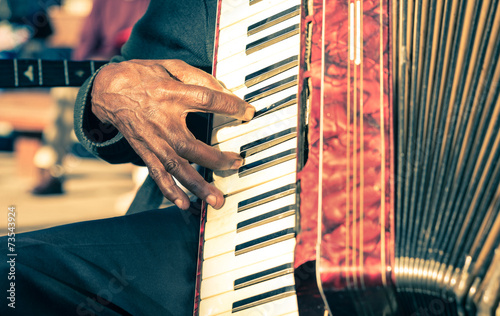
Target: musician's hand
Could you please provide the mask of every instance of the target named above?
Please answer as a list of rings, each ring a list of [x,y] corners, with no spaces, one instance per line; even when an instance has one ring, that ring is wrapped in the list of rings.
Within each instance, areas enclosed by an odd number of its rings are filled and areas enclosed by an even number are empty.
[[[174,183],[173,176],[198,197],[206,201],[215,208],[223,207],[224,199],[222,193],[212,185],[208,184],[189,164],[188,160],[214,170],[237,169],[242,165],[243,159],[236,153],[219,151],[195,139],[186,126],[185,120],[187,113],[196,111],[217,113],[243,120],[250,120],[256,111],[253,107],[240,99],[226,89],[212,76],[181,61],[175,60],[133,60],[105,66],[96,77],[92,92],[92,112],[103,122],[113,124],[123,135],[146,164],[152,177],[158,185],[165,197],[184,210],[189,207],[189,197]]]

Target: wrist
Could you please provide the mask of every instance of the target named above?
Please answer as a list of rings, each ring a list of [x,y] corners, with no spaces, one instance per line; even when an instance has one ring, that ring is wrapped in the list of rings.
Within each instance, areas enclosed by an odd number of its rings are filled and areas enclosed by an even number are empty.
[[[97,103],[98,96],[103,85],[102,81],[103,79],[102,72],[105,70],[101,70],[101,72],[97,74],[95,78],[91,89],[90,96],[90,114],[95,117],[94,121],[97,120],[103,124],[108,124],[110,123],[107,119],[105,112],[101,106]]]

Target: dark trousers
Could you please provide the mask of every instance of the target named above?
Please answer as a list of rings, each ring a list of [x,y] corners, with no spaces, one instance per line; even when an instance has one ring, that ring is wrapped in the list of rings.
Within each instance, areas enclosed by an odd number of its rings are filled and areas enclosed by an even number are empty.
[[[193,309],[199,227],[199,217],[175,208],[168,208],[108,219],[71,224],[33,232],[16,235],[14,252],[9,251],[7,237],[0,238],[1,279],[0,315],[192,315]],[[15,295],[15,308],[8,307],[13,287]],[[7,256],[13,252],[17,256]]]

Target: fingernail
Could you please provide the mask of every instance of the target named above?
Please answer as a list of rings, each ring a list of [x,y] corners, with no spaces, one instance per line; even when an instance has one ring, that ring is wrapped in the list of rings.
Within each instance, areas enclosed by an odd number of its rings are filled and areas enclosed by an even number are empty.
[[[174,202],[177,207],[182,209],[183,202],[182,199],[176,199]]]
[[[250,121],[254,116],[255,112],[255,108],[252,106],[250,106],[246,108],[244,116],[244,121]]]
[[[244,161],[243,159],[238,159],[240,160],[235,160],[230,169],[234,170],[238,169],[243,165]]]
[[[212,206],[212,208],[213,206],[214,208],[217,203],[217,199],[214,195],[210,195],[206,198],[206,202]]]

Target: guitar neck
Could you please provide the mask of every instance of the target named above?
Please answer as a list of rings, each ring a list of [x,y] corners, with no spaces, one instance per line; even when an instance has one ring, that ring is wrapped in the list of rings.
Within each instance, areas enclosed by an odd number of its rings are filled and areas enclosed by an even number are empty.
[[[98,69],[108,61],[80,61],[58,60],[26,59],[7,59],[5,60],[0,60],[0,88],[18,88],[41,87],[76,87],[80,86]]]

